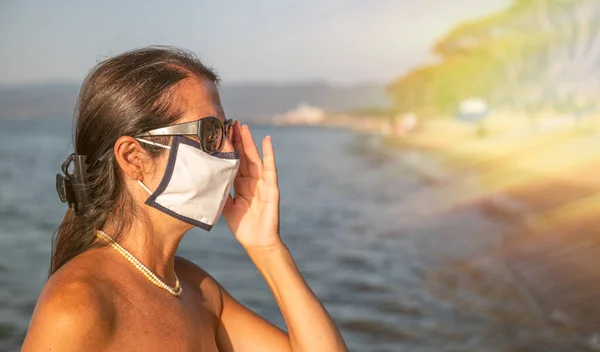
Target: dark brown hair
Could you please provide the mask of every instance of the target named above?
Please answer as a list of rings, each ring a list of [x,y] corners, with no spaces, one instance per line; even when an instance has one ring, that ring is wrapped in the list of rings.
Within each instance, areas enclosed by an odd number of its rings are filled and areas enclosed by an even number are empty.
[[[187,78],[195,78],[218,83],[218,77],[214,71],[202,64],[196,56],[188,52],[170,47],[155,46],[130,51],[108,59],[100,63],[88,74],[80,90],[74,121],[74,150],[76,154],[85,155],[88,167],[89,181],[87,188],[90,203],[80,215],[75,215],[73,209],[68,209],[54,239],[50,270],[50,275],[76,256],[94,246],[95,233],[109,221],[118,224],[119,228],[111,235],[115,237],[124,231],[137,213],[134,203],[124,188],[123,178],[113,152],[114,145],[118,138],[125,135],[133,136],[145,131],[170,124],[179,119],[183,113],[177,101],[176,84]],[[163,153],[163,149],[143,144],[144,148],[155,158]]]

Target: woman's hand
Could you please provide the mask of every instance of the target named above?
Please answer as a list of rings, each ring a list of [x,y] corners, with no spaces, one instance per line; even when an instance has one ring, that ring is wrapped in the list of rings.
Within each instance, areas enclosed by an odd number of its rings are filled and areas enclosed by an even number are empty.
[[[234,182],[235,197],[229,196],[225,205],[223,213],[229,227],[233,234],[246,250],[271,248],[282,244],[279,235],[279,191],[274,153],[270,136],[268,136],[262,141],[263,159],[261,158],[251,133],[247,125],[241,126],[237,121],[233,128],[232,142],[240,157],[240,166]]]

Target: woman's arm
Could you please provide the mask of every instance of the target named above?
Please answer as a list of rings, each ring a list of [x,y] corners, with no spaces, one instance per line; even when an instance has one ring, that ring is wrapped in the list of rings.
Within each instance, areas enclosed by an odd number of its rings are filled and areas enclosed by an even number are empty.
[[[223,310],[221,315],[220,338],[224,351],[347,351],[344,342],[332,319],[306,283],[298,270],[288,249],[283,245],[272,248],[248,252],[251,258],[265,279],[273,294],[288,328],[289,336],[233,299],[227,292],[223,290]]]
[[[235,198],[229,198],[223,213],[232,232],[247,252],[253,262],[264,277],[276,300],[288,328],[288,336],[238,303],[223,289],[223,309],[221,317],[220,340],[229,339],[231,347],[229,351],[329,351],[347,351],[346,347],[340,333],[329,315],[300,274],[288,249],[282,242],[279,235],[279,192],[275,159],[270,137],[263,139],[263,159],[261,159],[249,129],[236,124],[234,127],[233,144],[240,154],[240,168],[234,184],[235,190]]]
[[[288,328],[291,351],[346,351],[346,347],[340,333],[332,319],[302,277],[287,247],[282,244],[277,246],[265,249],[254,249],[247,252],[265,279],[275,298]]]

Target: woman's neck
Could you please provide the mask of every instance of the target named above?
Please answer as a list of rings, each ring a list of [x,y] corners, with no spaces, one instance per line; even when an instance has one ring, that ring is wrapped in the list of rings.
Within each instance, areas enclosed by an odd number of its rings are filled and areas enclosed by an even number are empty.
[[[128,229],[116,238],[116,241],[169,286],[174,286],[176,281],[174,270],[174,260],[180,242],[187,230],[183,229],[174,229],[173,226],[166,226],[167,224],[154,223],[150,221],[144,222],[136,220]],[[112,237],[116,227],[114,226],[105,226],[105,232]]]

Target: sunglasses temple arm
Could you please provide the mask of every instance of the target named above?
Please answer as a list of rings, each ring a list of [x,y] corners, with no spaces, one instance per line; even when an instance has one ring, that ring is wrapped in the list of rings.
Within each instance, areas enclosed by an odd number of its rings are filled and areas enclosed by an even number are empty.
[[[138,136],[164,136],[187,135],[198,135],[198,123],[185,123],[183,124],[173,125],[148,131],[144,133]]]

